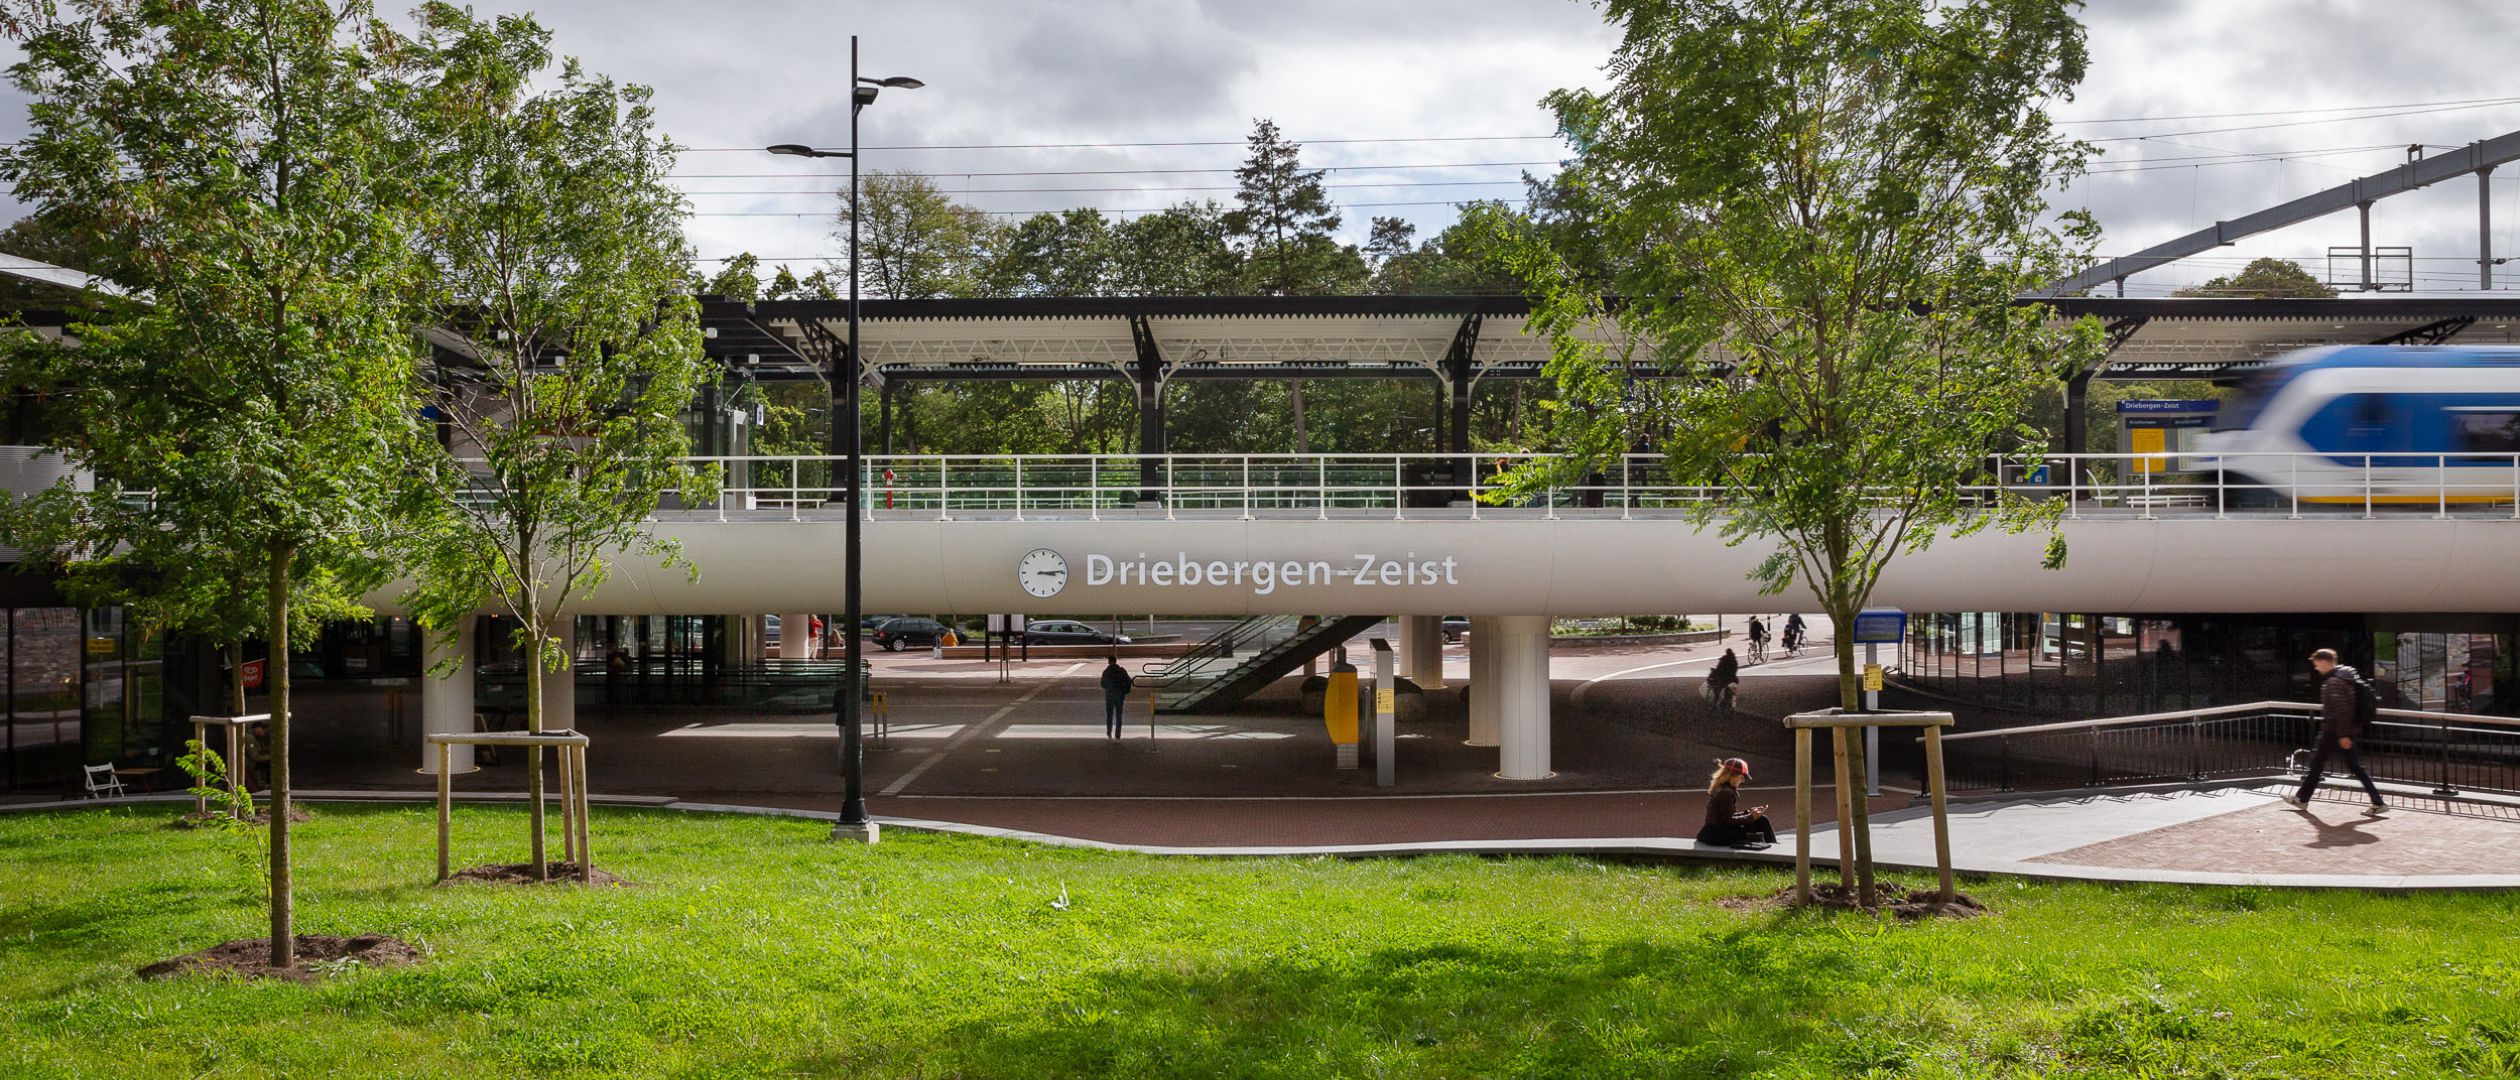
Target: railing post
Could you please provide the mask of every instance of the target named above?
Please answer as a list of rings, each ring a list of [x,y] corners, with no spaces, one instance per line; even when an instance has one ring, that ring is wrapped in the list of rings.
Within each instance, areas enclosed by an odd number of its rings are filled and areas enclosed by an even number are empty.
[[[1316,457],[1317,475],[1316,496],[1320,520],[1328,520],[1329,496],[1329,487],[1327,481],[1326,457]]]
[[[2191,719],[2189,724],[2191,748],[2191,767],[2188,773],[2188,779],[2192,782],[2201,782],[2204,778],[2202,755],[2202,719]]]
[[[802,479],[801,458],[790,457],[790,497],[792,521],[801,521],[801,491]]]
[[[1622,520],[1631,520],[1634,501],[1632,478],[1632,455],[1622,455],[1620,459],[1621,475],[1621,494]]]
[[[2448,473],[2447,454],[2437,455],[2437,519],[2447,518],[2447,503],[2446,482]]]
[[[2142,480],[2140,486],[2143,504],[2143,511],[2138,520],[2151,520],[2155,518],[2154,510],[2155,502],[2152,492],[2152,480],[2153,470],[2148,467],[2140,473]],[[2155,463],[2146,461],[2147,466]]]
[[[1089,513],[1089,520],[1099,521],[1100,490],[1099,485],[1099,467],[1100,455],[1090,455],[1088,459],[1089,463],[1089,489],[1088,493]]]
[[[2291,477],[2288,487],[2290,493],[2291,509],[2290,518],[2296,520],[2300,519],[2300,487],[2298,470],[2299,453],[2288,455]]]
[[[1480,493],[1479,464],[1475,457],[1470,460],[1468,467],[1469,471],[1470,515],[1472,520],[1479,520]]]
[[[2100,750],[2100,729],[2095,728],[2090,731],[2089,745],[2090,753],[2090,775],[2089,786],[2099,787],[2101,783]]]
[[[1240,463],[1243,500],[1243,520],[1254,520],[1253,505],[1253,493],[1251,478],[1250,458],[1246,455],[1242,458]]]
[[[1174,456],[1168,453],[1162,457],[1164,504],[1167,521],[1176,520],[1175,514],[1179,499],[1177,470]]]
[[[2070,455],[2066,455],[2064,463],[2065,471],[2068,478],[2068,494],[2067,517],[2078,519],[2079,487],[2079,460]]]
[[[2367,519],[2373,516],[2373,489],[2374,483],[2373,456],[2365,453],[2363,464],[2364,508],[2363,517]]]
[[[1399,455],[1395,455],[1393,464],[1394,470],[1394,520],[1404,520],[1405,493],[1406,489],[1403,461]]]
[[[2226,517],[2225,472],[2217,469],[2215,473],[2215,486],[2216,520],[2222,520]]]
[[[2008,792],[2012,790],[2009,783],[2010,743],[2009,737],[1998,738],[1999,754],[1999,781],[1997,791]]]
[[[2433,793],[2437,796],[2446,798],[2456,796],[2458,792],[2452,781],[2450,720],[2446,716],[2439,722],[2440,736],[2440,782]]]
[[[1014,520],[1022,522],[1024,507],[1024,480],[1023,473],[1024,457],[1017,454],[1014,458],[1014,481],[1013,486]]]
[[[941,455],[937,460],[939,469],[939,521],[950,521],[950,479],[949,475],[950,459]]]

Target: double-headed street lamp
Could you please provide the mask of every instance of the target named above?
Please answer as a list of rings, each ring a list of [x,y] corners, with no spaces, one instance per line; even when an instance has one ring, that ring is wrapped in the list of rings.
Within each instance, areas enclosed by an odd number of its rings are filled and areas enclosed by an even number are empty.
[[[846,157],[850,162],[846,371],[835,360],[834,387],[842,389],[831,433],[831,453],[845,457],[844,606],[841,625],[844,637],[843,669],[835,700],[840,728],[844,799],[833,837],[874,841],[878,834],[867,813],[863,792],[862,691],[859,682],[863,654],[859,623],[863,620],[862,593],[863,450],[860,428],[860,313],[859,234],[860,206],[858,112],[875,100],[881,88],[916,89],[924,84],[912,77],[867,78],[858,74],[858,37],[850,36],[852,102],[848,150],[819,149],[800,144],[781,144],[765,148],[772,154],[813,158]]]

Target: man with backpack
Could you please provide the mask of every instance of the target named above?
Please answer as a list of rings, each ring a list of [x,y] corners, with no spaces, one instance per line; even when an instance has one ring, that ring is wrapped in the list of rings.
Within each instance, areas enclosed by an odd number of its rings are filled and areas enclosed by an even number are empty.
[[[1110,658],[1100,677],[1100,684],[1106,705],[1106,724],[1107,738],[1116,739],[1122,738],[1126,699],[1134,687],[1133,677],[1117,662],[1116,654]]]
[[[2322,648],[2312,653],[2311,662],[2324,681],[2319,688],[2322,724],[2299,791],[2285,800],[2298,808],[2305,808],[2322,780],[2330,754],[2341,754],[2346,770],[2359,781],[2371,799],[2370,813],[2380,813],[2387,808],[2355,749],[2355,743],[2377,715],[2377,691],[2352,667],[2339,664],[2336,651]]]

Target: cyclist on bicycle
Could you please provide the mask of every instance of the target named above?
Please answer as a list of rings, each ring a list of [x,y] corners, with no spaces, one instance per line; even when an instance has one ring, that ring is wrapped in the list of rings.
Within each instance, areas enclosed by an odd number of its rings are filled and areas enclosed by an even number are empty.
[[[1712,703],[1720,713],[1728,716],[1732,714],[1738,685],[1740,678],[1739,672],[1740,662],[1733,650],[1727,648],[1709,673],[1705,683]]]
[[[1783,644],[1789,655],[1797,654],[1804,644],[1807,630],[1805,622],[1799,613],[1788,615],[1783,632]]]
[[[1748,637],[1750,644],[1750,661],[1755,664],[1764,660],[1769,633],[1766,623],[1758,616],[1753,616],[1749,624]]]

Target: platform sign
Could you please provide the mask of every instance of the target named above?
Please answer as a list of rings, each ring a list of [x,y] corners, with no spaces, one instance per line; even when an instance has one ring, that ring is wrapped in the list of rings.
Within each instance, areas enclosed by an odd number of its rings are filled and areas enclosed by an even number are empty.
[[[1858,614],[1855,620],[1853,641],[1858,644],[1896,644],[1904,640],[1907,614],[1901,609],[1865,609]]]
[[[2117,404],[2121,448],[2125,453],[2167,456],[2138,458],[2130,462],[2130,473],[2190,472],[2176,456],[2194,452],[2199,438],[2211,430],[2219,414],[2220,402],[2212,399],[2141,399],[2122,401]]]

